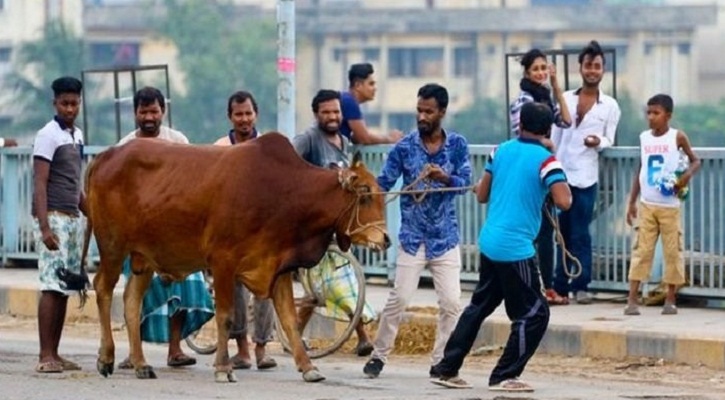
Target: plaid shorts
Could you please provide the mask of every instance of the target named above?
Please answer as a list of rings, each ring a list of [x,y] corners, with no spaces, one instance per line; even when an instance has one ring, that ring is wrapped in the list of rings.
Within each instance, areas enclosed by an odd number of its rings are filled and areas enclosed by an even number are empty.
[[[80,273],[80,268],[83,234],[83,228],[82,218],[51,211],[48,215],[48,221],[52,232],[59,238],[59,249],[55,251],[49,250],[42,241],[42,235],[37,217],[34,221],[34,237],[36,249],[39,254],[38,259],[39,278],[41,291],[53,291],[68,295],[75,292],[65,290],[65,283],[58,278],[56,271],[65,268],[74,273]]]

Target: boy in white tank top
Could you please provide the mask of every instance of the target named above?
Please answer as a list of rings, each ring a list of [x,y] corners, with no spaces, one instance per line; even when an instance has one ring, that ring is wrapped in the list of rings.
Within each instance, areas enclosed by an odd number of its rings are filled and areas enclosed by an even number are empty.
[[[630,226],[637,217],[628,279],[630,283],[627,305],[624,310],[624,315],[639,315],[638,298],[640,282],[649,278],[657,239],[661,234],[663,243],[665,267],[662,282],[667,285],[667,294],[662,314],[677,314],[675,303],[676,287],[685,283],[684,264],[682,250],[684,241],[680,224],[680,195],[700,166],[700,159],[693,153],[687,134],[669,126],[673,110],[673,100],[669,95],[658,94],[647,101],[647,118],[650,129],[640,134],[641,163],[638,172],[633,179],[627,214],[627,222]],[[680,160],[680,150],[689,158],[689,165],[685,171],[677,171]],[[661,183],[676,173],[680,174],[672,191]],[[640,211],[638,215],[638,196]]]

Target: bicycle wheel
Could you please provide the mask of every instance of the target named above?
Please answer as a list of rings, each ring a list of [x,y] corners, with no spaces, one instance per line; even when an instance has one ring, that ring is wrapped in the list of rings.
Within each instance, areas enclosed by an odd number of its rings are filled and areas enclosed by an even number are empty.
[[[185,338],[185,342],[189,348],[198,354],[203,355],[213,354],[217,349],[217,328],[216,317],[213,317],[198,330]],[[207,288],[213,300],[214,299],[213,280],[212,276],[208,271],[204,271],[204,275]]]
[[[352,290],[357,290],[357,298],[353,309],[341,310],[332,310],[328,308],[329,299],[334,296],[320,278],[320,271],[314,269],[321,268],[321,264],[310,269],[301,269],[297,271],[298,280],[293,283],[294,302],[299,316],[304,307],[313,307],[310,318],[302,333],[303,342],[307,350],[308,356],[313,359],[324,357],[338,350],[350,337],[361,319],[365,305],[365,278],[363,268],[351,252],[343,252],[335,245],[331,245],[322,260],[328,257],[335,260],[334,270],[338,272],[340,268],[350,268],[344,273],[351,273]],[[279,320],[275,314],[277,336],[284,349],[290,353],[292,348]],[[326,274],[325,281],[329,282],[334,277]]]

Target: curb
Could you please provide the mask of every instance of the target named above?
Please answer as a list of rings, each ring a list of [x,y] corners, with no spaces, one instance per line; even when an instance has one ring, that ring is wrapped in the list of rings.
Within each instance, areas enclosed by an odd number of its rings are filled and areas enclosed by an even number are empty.
[[[639,358],[644,357],[691,365],[702,365],[713,368],[725,369],[725,340],[703,336],[680,335],[633,330],[613,329],[590,329],[576,325],[550,324],[537,352],[544,354],[598,358],[606,358],[622,360],[629,358]],[[491,316],[483,324],[473,345],[473,350],[482,346],[504,347],[511,329],[510,321],[505,318]],[[436,317],[432,315],[414,314],[406,322],[421,324],[436,324]]]
[[[639,358],[644,357],[691,365],[701,365],[718,369],[725,369],[725,338],[706,337],[706,333],[700,335],[651,332],[634,329],[606,329],[575,325],[550,323],[546,333],[537,351],[543,354],[614,359]],[[34,287],[13,287],[0,285],[0,314],[7,314],[25,317],[36,317],[40,292]],[[497,347],[505,345],[510,331],[510,321],[504,317],[492,315],[483,324],[473,345],[473,350],[482,346]],[[78,296],[71,296],[66,317],[68,321],[98,322],[98,311],[95,303],[96,293],[90,290],[88,304],[80,310]],[[403,322],[424,325],[436,325],[437,317],[429,313],[406,312]],[[123,323],[123,292],[115,289],[110,317],[114,323]],[[338,327],[333,324],[316,324],[315,329],[323,334],[333,334]]]
[[[38,305],[40,297],[40,293],[36,287],[12,287],[0,285],[0,314],[7,314],[16,316],[37,318]],[[76,295],[71,295],[68,302],[66,321],[78,321],[97,322],[99,319],[96,304],[96,293],[93,291],[88,291],[89,298],[86,304],[83,308],[79,308],[79,297]],[[113,323],[124,323],[123,306],[123,293],[118,290],[114,290],[111,312],[111,319]]]

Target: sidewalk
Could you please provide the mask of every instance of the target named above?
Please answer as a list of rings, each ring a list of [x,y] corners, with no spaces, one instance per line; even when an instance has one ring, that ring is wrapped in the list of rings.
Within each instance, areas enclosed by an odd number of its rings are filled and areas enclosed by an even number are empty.
[[[630,317],[622,314],[623,305],[609,301],[600,301],[590,305],[572,305],[552,307],[549,328],[539,349],[543,353],[563,355],[620,359],[627,357],[649,357],[679,363],[696,365],[700,364],[725,370],[725,313],[720,310],[696,308],[680,308],[680,315],[662,316],[660,307],[641,307],[642,315]],[[37,312],[37,269],[0,269],[0,313],[34,317]],[[509,332],[510,326],[503,307],[499,307],[496,311],[483,325],[474,348],[484,344],[498,346],[504,344]],[[68,319],[78,319],[97,320],[94,293],[90,292],[92,298],[83,310],[78,310],[76,297],[69,303]],[[390,288],[370,283],[367,287],[367,299],[376,310],[381,310],[386,302]],[[418,290],[411,301],[410,307],[436,307],[436,296],[434,290],[426,287]],[[123,322],[122,293],[120,286],[115,290],[112,314],[114,322]],[[435,324],[435,315],[410,312],[408,319],[423,324]],[[470,292],[464,292],[462,298],[463,306],[470,300]]]

